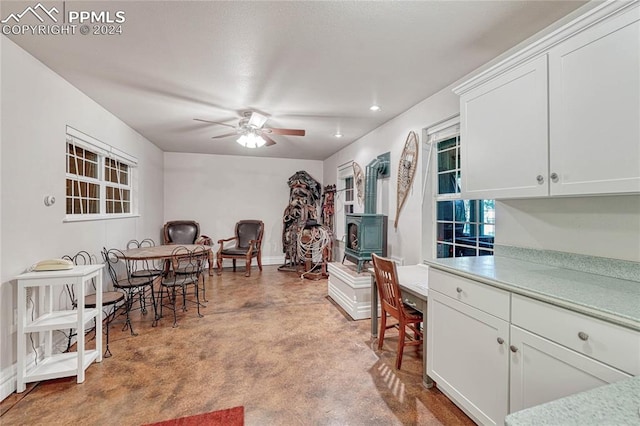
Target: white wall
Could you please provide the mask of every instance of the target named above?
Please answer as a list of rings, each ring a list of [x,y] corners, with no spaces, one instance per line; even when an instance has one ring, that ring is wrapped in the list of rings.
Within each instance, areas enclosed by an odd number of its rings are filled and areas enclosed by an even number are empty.
[[[102,247],[123,247],[129,239],[158,235],[163,222],[163,155],[159,149],[4,36],[0,36],[1,64],[1,145],[1,231],[0,346],[0,399],[15,388],[14,366],[16,337],[13,325],[13,311],[16,306],[16,284],[13,278],[30,265],[41,259],[71,254],[83,249],[98,255]],[[137,170],[140,192],[139,217],[135,218],[65,223],[65,134],[67,124],[138,158],[139,166]],[[52,206],[46,208],[43,202],[44,195],[54,195],[58,201]]]
[[[496,243],[520,247],[552,250],[640,262],[640,195],[628,195],[626,196],[612,196],[544,199],[512,200],[496,203]]]
[[[422,217],[422,196],[423,174],[422,168],[418,167],[411,191],[400,214],[398,228],[394,229],[393,225],[395,220],[397,199],[396,195],[398,166],[399,159],[409,132],[414,131],[419,135],[421,151],[419,157],[425,156],[422,140],[422,129],[455,115],[459,111],[458,99],[448,87],[439,92],[386,123],[324,161],[325,185],[337,183],[337,169],[339,165],[352,161],[358,162],[363,168],[377,156],[386,152],[391,152],[391,177],[378,181],[378,205],[376,213],[388,215],[388,256],[402,259],[405,264],[415,264],[421,261],[421,252],[430,257],[431,244],[427,244],[423,247],[422,241],[433,241],[433,230],[432,219],[429,215]],[[425,198],[430,205],[432,198],[432,185],[428,184]],[[338,209],[342,194],[336,195],[336,210]],[[356,206],[356,211],[362,211],[363,206]],[[342,251],[335,257],[341,259]],[[422,158],[418,158],[418,164],[422,164]],[[341,242],[339,250],[343,250]]]
[[[496,243],[520,247],[560,251],[640,262],[640,195],[635,195],[619,196],[543,198],[523,200],[509,200],[496,203]],[[423,215],[421,194],[424,176],[419,169],[412,190],[401,214],[398,230],[393,229],[396,206],[396,181],[398,161],[406,136],[410,130],[414,130],[422,137],[422,130],[459,112],[458,99],[448,87],[432,96],[325,160],[324,165],[325,184],[337,183],[337,166],[350,161],[356,161],[363,167],[376,156],[387,151],[391,151],[391,178],[380,182],[378,188],[378,212],[389,215],[388,234],[388,256],[404,259],[405,264],[414,264],[435,257],[435,233],[433,212],[434,170],[432,165],[426,188]],[[421,164],[427,154],[427,145],[421,143]],[[336,205],[338,211],[340,195],[338,193]],[[342,251],[335,258],[341,259]]]
[[[288,179],[297,171],[304,170],[322,184],[323,180],[322,161],[196,154],[178,153],[164,153],[164,220],[192,219],[199,222],[202,234],[208,235],[215,241],[233,236],[236,221],[244,219],[261,219],[265,224],[265,231],[263,239],[263,264],[282,264],[284,260],[282,247],[283,212],[289,204],[289,192]]]

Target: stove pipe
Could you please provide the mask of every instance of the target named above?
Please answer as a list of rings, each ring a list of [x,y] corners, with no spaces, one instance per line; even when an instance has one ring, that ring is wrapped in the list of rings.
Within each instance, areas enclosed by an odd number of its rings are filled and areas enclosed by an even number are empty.
[[[384,174],[389,162],[379,157],[373,160],[366,166],[365,179],[365,187],[364,214],[375,214],[377,203],[377,181],[380,174]]]

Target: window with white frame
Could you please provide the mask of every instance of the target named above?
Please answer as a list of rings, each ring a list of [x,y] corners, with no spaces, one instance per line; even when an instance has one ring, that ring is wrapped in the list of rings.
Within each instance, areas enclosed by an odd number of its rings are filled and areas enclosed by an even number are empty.
[[[461,198],[460,140],[459,119],[457,117],[431,129],[427,129],[428,141],[436,155],[435,165],[436,187],[435,195],[436,221],[436,252],[438,258],[472,256],[492,255],[495,232],[495,200],[470,200]]]
[[[66,143],[66,219],[93,219],[128,216],[133,215],[135,205],[134,201],[133,175],[137,162],[135,158],[125,153],[75,129],[67,126]]]
[[[348,162],[338,167],[337,174],[337,188],[335,199],[335,238],[341,241],[345,233],[345,227],[346,215],[354,212],[355,196],[355,189],[352,162]]]
[[[345,189],[344,188],[345,193],[345,197],[344,201],[345,211],[346,214],[350,214],[354,212],[354,182],[354,178],[355,177],[351,176],[344,179]]]

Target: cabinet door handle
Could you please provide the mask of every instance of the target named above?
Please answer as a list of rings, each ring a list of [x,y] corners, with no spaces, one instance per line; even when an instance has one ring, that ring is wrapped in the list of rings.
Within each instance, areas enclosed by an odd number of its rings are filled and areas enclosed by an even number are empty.
[[[554,182],[558,182],[558,174],[554,172],[555,173],[551,173],[550,177],[553,183]]]
[[[513,353],[515,353],[519,350],[518,349],[516,346],[512,345],[511,344],[510,349]]]
[[[504,342],[504,339],[500,337],[499,338],[498,336],[497,341],[501,346]]]
[[[581,332],[578,333],[578,336],[581,340],[586,341],[588,340],[589,336],[587,333],[581,331]]]
[[[539,184],[543,184],[544,182],[544,177],[541,175],[537,175],[536,179],[538,183]]]
[[[457,293],[462,293],[463,290],[461,289],[463,288],[457,287],[456,289]]]

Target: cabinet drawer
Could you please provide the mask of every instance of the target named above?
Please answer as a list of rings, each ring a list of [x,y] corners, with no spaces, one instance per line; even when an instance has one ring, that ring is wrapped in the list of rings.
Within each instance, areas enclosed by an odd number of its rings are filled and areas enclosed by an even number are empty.
[[[518,295],[512,295],[512,323],[522,328],[532,332],[632,375],[640,375],[640,333],[623,327],[565,309]]]
[[[467,304],[504,320],[509,321],[510,313],[510,293],[506,291],[480,283],[432,268],[429,268],[429,289],[437,291],[463,303]]]
[[[417,310],[423,313],[423,314],[426,312],[422,312],[422,304],[423,302],[416,296],[406,291],[402,291],[402,299],[404,303]]]

